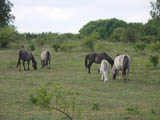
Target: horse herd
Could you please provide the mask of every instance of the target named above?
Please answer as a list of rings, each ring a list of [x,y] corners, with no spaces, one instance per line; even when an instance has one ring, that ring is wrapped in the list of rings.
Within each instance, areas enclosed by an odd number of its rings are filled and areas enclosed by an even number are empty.
[[[85,61],[85,66],[88,70],[89,75],[91,73],[90,70],[92,64],[94,63],[101,64],[99,69],[98,70],[98,71],[101,75],[101,80],[105,80],[103,81],[105,82],[109,81],[108,76],[109,67],[108,62],[111,66],[112,70],[112,79],[115,80],[116,78],[116,76],[118,76],[120,80],[119,71],[122,70],[122,77],[125,83],[129,79],[129,75],[130,65],[131,60],[129,56],[130,55],[124,54],[123,55],[117,54],[114,60],[108,55],[104,52],[101,53],[91,53],[87,55],[86,54]],[[32,63],[32,66],[35,71],[37,68],[37,62],[34,57],[31,51],[29,50],[21,49],[20,48],[18,52],[18,56],[17,69],[18,67],[20,71],[21,69],[21,60],[23,61],[23,65],[25,72],[26,70],[25,65],[25,61],[27,62],[28,66],[28,71],[30,70],[29,66],[30,62],[31,59]],[[48,50],[43,50],[41,54],[41,64],[42,68],[47,67],[49,70],[50,68],[51,56],[51,52]]]

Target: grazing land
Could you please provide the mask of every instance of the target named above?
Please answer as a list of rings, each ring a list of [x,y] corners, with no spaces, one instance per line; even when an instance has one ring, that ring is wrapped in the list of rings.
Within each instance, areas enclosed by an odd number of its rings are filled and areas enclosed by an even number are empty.
[[[144,53],[140,53],[136,52],[130,44],[118,43],[111,43],[107,42],[102,44],[95,48],[95,52],[105,52],[113,58],[118,53],[122,54],[126,53],[130,55],[132,60],[131,65],[130,78],[129,82],[125,83],[121,80],[112,81],[111,68],[109,74],[109,82],[105,83],[100,80],[100,74],[96,73],[100,65],[93,64],[91,68],[91,72],[90,76],[84,66],[84,58],[90,52],[82,50],[77,44],[77,47],[72,49],[71,52],[61,52],[63,51],[56,52],[48,46],[37,47],[33,53],[38,63],[38,70],[34,71],[30,64],[31,71],[23,71],[23,67],[21,64],[22,71],[18,71],[16,68],[17,59],[18,59],[17,53],[18,49],[12,48],[1,49],[0,52],[0,120],[66,120],[65,116],[58,112],[53,110],[48,110],[32,104],[30,100],[30,95],[33,89],[39,88],[40,86],[44,86],[47,88],[51,88],[55,84],[59,84],[63,85],[65,89],[69,89],[78,93],[78,101],[81,108],[82,120],[160,120],[160,65],[156,68],[152,67],[149,61],[149,57],[152,53],[148,51],[144,51]],[[40,54],[45,48],[51,50],[52,56],[51,65],[51,69],[41,69],[40,62]],[[95,104],[97,105],[98,109],[92,109]]]

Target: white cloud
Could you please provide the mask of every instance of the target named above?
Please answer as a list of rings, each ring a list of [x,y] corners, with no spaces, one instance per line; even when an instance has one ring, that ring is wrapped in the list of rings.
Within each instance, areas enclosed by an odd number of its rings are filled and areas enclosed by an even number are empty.
[[[128,22],[147,22],[150,17],[149,12],[151,8],[150,7],[150,0],[120,0],[122,1],[114,0],[62,0],[11,0],[11,1],[14,5],[13,9],[13,13],[16,17],[15,24],[20,32],[48,32],[50,31],[55,32],[59,32],[63,33],[66,32],[70,32],[77,33],[82,26],[88,22],[92,20],[104,19],[115,18],[121,19]]]

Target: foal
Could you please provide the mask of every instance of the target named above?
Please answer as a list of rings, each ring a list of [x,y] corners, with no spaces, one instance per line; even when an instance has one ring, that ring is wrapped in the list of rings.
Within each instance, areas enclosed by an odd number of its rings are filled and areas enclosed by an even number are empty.
[[[116,75],[120,76],[119,75],[119,70],[122,70],[122,76],[125,83],[129,78],[130,63],[131,62],[130,57],[126,54],[124,55],[120,55],[116,56],[115,61],[114,59],[114,64],[112,68],[112,76],[114,81],[116,79]],[[120,77],[119,78],[120,80]]]
[[[108,80],[109,82],[108,75],[108,64],[107,60],[102,60],[101,65],[99,71],[101,75],[101,80],[105,80],[104,81],[105,84]]]
[[[49,63],[49,67],[47,68],[51,69],[50,68],[51,54],[50,51],[46,50],[44,51],[42,51],[41,56],[41,64],[43,69],[46,65],[47,67]]]

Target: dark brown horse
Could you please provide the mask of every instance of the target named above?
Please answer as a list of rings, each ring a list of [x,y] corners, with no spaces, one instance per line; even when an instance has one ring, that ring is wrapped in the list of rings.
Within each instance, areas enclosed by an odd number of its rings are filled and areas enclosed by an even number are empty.
[[[20,66],[21,62],[21,59],[23,61],[23,65],[25,72],[26,70],[25,65],[25,61],[27,61],[28,65],[28,72],[30,70],[29,66],[30,62],[31,59],[32,61],[32,66],[34,69],[35,71],[37,68],[37,63],[33,55],[32,56],[32,52],[28,50],[22,49],[20,49],[18,53],[18,56],[17,69],[19,66],[19,70],[21,70],[21,64]]]
[[[91,53],[87,55],[86,54],[85,61],[85,66],[88,70],[89,75],[91,73],[90,70],[92,64],[94,63],[101,64],[102,59],[103,60],[107,60],[111,65],[112,67],[114,63],[114,62],[112,58],[104,52],[100,53]],[[88,62],[89,60],[89,64]]]

